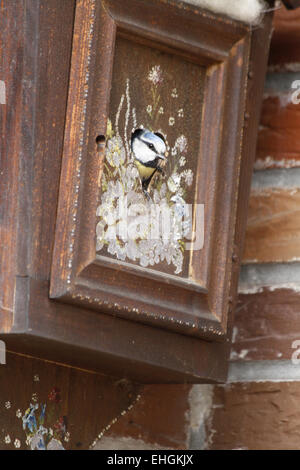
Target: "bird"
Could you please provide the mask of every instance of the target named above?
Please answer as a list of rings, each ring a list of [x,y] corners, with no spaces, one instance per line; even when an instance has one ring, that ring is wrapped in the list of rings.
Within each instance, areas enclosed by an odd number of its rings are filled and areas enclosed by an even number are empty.
[[[160,162],[166,160],[166,150],[167,150],[164,136],[158,132],[152,132],[148,129],[140,128],[134,131],[131,136],[131,148],[134,158],[134,162],[137,168],[141,181],[143,191],[147,199],[151,200],[148,190],[149,185],[152,178],[157,171],[163,175],[163,171],[160,166]]]

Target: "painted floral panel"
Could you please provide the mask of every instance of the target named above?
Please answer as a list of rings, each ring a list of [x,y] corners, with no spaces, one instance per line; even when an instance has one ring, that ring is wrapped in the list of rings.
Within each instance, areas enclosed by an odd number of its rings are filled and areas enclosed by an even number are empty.
[[[96,244],[97,254],[167,273],[188,277],[189,265],[189,253],[186,249],[186,242],[191,233],[193,225],[193,213],[192,204],[199,201],[195,201],[196,174],[199,149],[201,114],[202,109],[204,69],[198,65],[177,56],[127,40],[121,37],[117,37],[112,83],[109,118],[107,126],[105,158],[97,211]],[[139,172],[135,164],[131,147],[131,135],[135,129],[146,129],[163,137],[167,150],[167,158],[161,165],[160,171],[156,171],[149,186],[149,200],[143,192]]]

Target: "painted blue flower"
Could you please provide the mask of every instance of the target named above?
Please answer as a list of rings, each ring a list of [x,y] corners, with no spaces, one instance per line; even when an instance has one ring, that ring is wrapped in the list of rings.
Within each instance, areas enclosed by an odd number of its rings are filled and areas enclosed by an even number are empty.
[[[46,404],[45,404],[41,406],[41,410],[39,420],[40,424],[43,424],[44,423],[45,415],[46,408]]]
[[[26,411],[23,417],[22,416],[23,425],[23,429],[25,430],[27,426],[29,430],[31,432],[35,432],[37,428],[37,424],[35,416],[35,412],[38,408],[39,405],[37,404],[30,404],[29,408]]]

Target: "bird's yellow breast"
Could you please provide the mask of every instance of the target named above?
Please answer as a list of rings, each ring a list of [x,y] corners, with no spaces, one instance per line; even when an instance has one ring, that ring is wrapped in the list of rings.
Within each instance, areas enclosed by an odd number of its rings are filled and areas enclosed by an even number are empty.
[[[139,174],[142,179],[147,179],[153,174],[156,169],[151,167],[148,167],[142,164],[140,161],[136,160],[135,159],[135,164],[138,170]]]

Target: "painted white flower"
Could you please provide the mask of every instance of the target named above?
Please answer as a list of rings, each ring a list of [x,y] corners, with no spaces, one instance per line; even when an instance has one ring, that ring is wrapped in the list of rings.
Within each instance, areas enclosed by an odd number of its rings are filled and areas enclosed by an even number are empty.
[[[38,374],[35,374],[33,379],[35,383],[36,382],[39,382],[40,380],[40,379]]]
[[[184,200],[180,195],[177,191],[177,193],[171,197],[171,201],[175,203],[174,208],[175,213],[177,217],[181,218],[185,215],[186,205]]]
[[[181,168],[182,167],[186,164],[186,160],[184,156],[181,156],[179,160],[179,164]]]
[[[11,443],[11,439],[9,434],[5,436],[4,440],[5,444],[10,444]]]
[[[167,186],[165,182],[161,185],[160,191],[159,191],[161,199],[165,198],[167,191]]]
[[[104,238],[105,230],[104,232],[105,226],[105,222],[102,220],[100,220],[97,225],[96,228],[97,241],[96,242],[96,251],[99,251],[103,248],[104,244]]]
[[[15,449],[16,448],[20,448],[21,447],[21,443],[19,439],[16,438],[14,442]]]
[[[175,274],[179,274],[182,270],[183,258],[183,254],[181,250],[175,250],[172,257],[172,262],[176,268],[175,273]]]
[[[130,164],[126,169],[124,174],[123,175],[123,180],[124,190],[127,194],[128,193],[132,190],[136,182],[137,178],[139,178],[138,170],[137,169],[135,165]]]
[[[20,409],[19,408],[16,412],[16,416],[17,418],[21,418],[22,417],[22,413]]]
[[[126,245],[117,244],[116,254],[117,258],[123,261],[125,261],[126,257]]]
[[[128,258],[134,261],[135,261],[140,258],[140,253],[137,241],[132,239],[129,239],[127,244],[126,245],[126,254]]]
[[[192,184],[193,180],[193,173],[191,169],[187,170],[186,169],[183,173],[184,178],[187,185],[190,186]]]
[[[10,409],[11,407],[11,402],[10,401],[6,401],[5,403],[5,407],[6,409]]]
[[[33,393],[32,396],[32,398],[31,398],[33,402],[37,402],[38,400],[38,398],[37,393]]]
[[[107,144],[106,153],[106,158],[109,164],[113,167],[118,167],[124,163],[126,158],[126,152],[124,147],[123,142],[120,136],[115,136],[108,140]]]
[[[181,136],[177,138],[175,142],[175,146],[179,151],[181,153],[185,153],[187,150],[187,138],[183,135],[181,135]]]
[[[148,80],[154,84],[155,86],[162,82],[163,81],[162,72],[162,71],[159,65],[156,65],[152,67],[148,75]]]
[[[185,192],[185,186],[181,187],[181,183],[192,180],[193,174],[178,169],[186,164],[187,138],[183,135],[177,138],[173,146],[167,148],[168,152],[172,154],[171,161],[173,168],[169,170],[166,181],[159,178],[153,180],[151,187],[151,203],[146,200],[141,190],[141,183],[137,167],[131,162],[129,144],[120,136],[118,124],[121,110],[125,95],[123,93],[116,118],[115,135],[111,125],[109,138],[106,149],[106,158],[107,164],[104,169],[105,181],[103,178],[101,201],[97,209],[97,216],[99,220],[96,226],[96,252],[106,249],[107,253],[122,261],[129,260],[135,261],[141,266],[148,267],[163,262],[174,266],[174,270],[177,275],[182,271],[184,242],[183,238],[184,228],[188,223],[183,216],[185,204],[184,198]],[[162,70],[159,65],[154,65],[146,77],[156,87],[163,79]],[[134,109],[130,109],[129,91],[126,87],[127,106],[124,129],[129,129],[127,116],[133,116],[133,124],[136,129],[138,121]],[[167,118],[169,126],[174,126],[177,117],[183,117],[183,109],[179,109],[174,115]],[[149,115],[153,112],[153,105],[149,105],[144,108]],[[161,105],[158,109],[158,115],[166,114],[166,110]],[[173,88],[170,95],[174,98],[178,97],[177,89]]]
[[[176,251],[181,249],[178,240],[178,236],[174,238],[174,233],[181,233],[173,226],[174,220],[178,223],[175,212],[176,208],[170,207],[166,197],[171,181],[168,186],[164,181],[159,190],[154,189],[153,194],[153,200],[155,204],[147,204],[141,194],[131,190],[123,200],[123,205],[126,200],[127,208],[128,220],[123,220],[122,218],[126,211],[121,212],[121,207],[117,208],[122,216],[117,216],[116,228],[124,225],[124,233],[128,232],[128,239],[122,237],[118,231],[118,239],[115,232],[111,231],[105,220],[100,220],[97,230],[97,236],[101,234],[102,241],[105,240],[108,252],[113,255],[122,260],[130,259],[138,262],[142,267],[152,266],[162,261],[166,260],[168,264],[172,264],[172,258],[176,263],[176,272],[180,272],[180,255],[175,255]],[[178,186],[180,175],[175,174],[173,185],[175,191]],[[132,220],[135,221],[135,225],[133,230],[127,232],[128,226]],[[165,211],[163,213],[164,227],[161,227],[161,211]],[[163,228],[163,233],[154,231],[159,227]],[[100,215],[103,211],[99,207],[96,214]],[[167,218],[169,222],[169,228],[165,226]],[[120,198],[117,205],[121,205]],[[155,214],[155,208],[159,211]],[[136,223],[138,215],[138,226]],[[108,203],[107,197],[105,202]]]
[[[68,432],[67,431],[64,437],[65,442],[69,442],[70,438],[70,433]]]
[[[184,199],[177,193],[178,194],[176,194],[171,197],[171,201],[175,203],[175,204],[179,204],[184,205],[185,203]]]
[[[169,189],[172,193],[176,193],[180,186],[181,175],[177,174],[178,173],[173,173],[168,179],[167,184]]]

